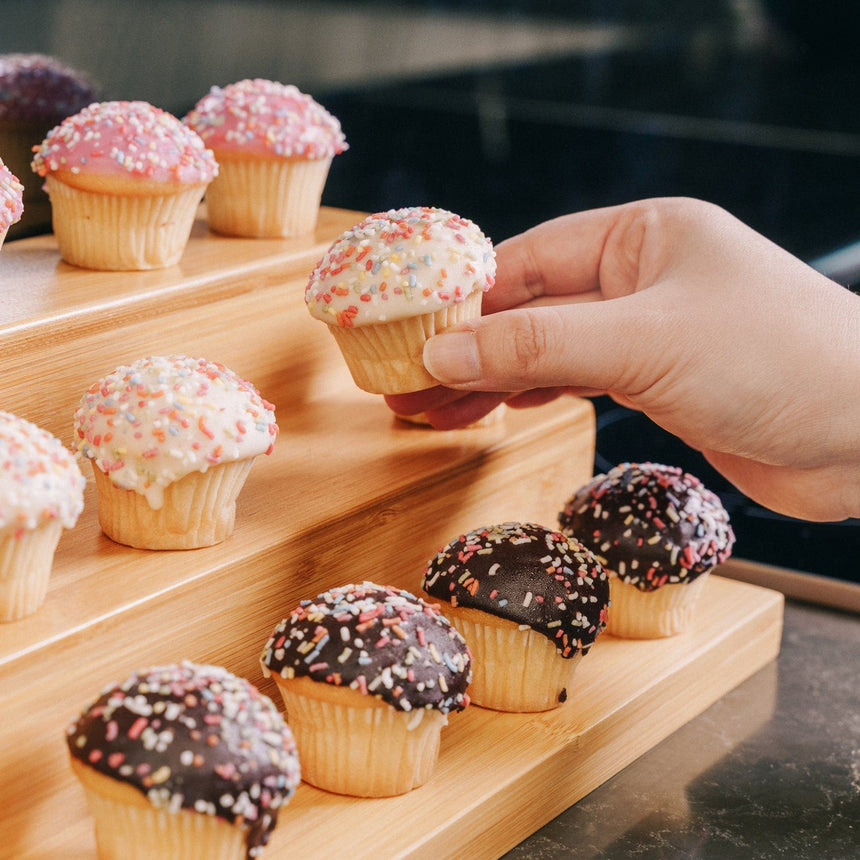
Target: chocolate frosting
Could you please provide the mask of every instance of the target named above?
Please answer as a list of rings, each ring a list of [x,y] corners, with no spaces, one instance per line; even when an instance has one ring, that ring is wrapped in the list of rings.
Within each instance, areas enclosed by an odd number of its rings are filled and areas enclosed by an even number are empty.
[[[579,652],[587,653],[597,636],[604,628],[609,596],[608,576],[593,554],[578,542],[556,531],[535,524],[510,522],[476,529],[458,537],[440,550],[429,562],[421,586],[431,596],[455,605],[477,609],[530,627],[553,641],[561,657],[572,658]]]
[[[316,681],[348,687],[379,698],[400,711],[410,711],[417,708],[432,708],[444,713],[465,708],[468,703],[466,689],[471,680],[471,654],[462,637],[436,608],[407,591],[366,582],[332,589],[311,600],[305,600],[277,626],[263,650],[261,664],[265,675],[279,674],[283,677],[307,676]]]
[[[562,531],[577,538],[590,547],[606,567],[626,582],[644,591],[652,591],[666,584],[690,582],[730,556],[735,537],[726,512],[717,496],[705,487],[699,479],[677,467],[647,463],[621,463],[605,474],[597,475],[570,498],[558,517]]]
[[[290,800],[301,777],[294,738],[274,704],[251,684],[219,667],[185,663],[158,667],[135,673],[122,683],[109,687],[67,728],[67,741],[71,756],[102,773],[136,787],[158,808],[173,811],[185,809],[220,817],[244,829],[248,858],[259,855],[276,824],[278,810]]]

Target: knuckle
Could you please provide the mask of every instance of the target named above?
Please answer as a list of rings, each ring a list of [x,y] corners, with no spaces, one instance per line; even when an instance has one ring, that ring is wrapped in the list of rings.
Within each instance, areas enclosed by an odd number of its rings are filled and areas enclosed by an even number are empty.
[[[518,370],[525,376],[531,375],[540,364],[542,359],[547,352],[548,344],[547,330],[535,314],[526,311],[521,317],[517,326],[513,332],[511,348]]]

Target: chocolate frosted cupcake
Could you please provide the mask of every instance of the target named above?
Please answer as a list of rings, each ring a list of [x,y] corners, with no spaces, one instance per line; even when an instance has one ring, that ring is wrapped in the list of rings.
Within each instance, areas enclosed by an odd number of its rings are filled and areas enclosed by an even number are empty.
[[[443,610],[466,639],[474,655],[474,675],[469,697],[476,704],[502,711],[538,711],[555,707],[567,700],[575,669],[604,627],[609,593],[608,577],[589,550],[558,532],[535,524],[510,522],[472,530],[447,544],[429,563],[421,583],[425,593],[444,602]]]
[[[435,608],[406,591],[369,582],[332,589],[311,600],[305,600],[274,630],[261,655],[263,673],[273,677],[282,695],[289,721],[301,750],[304,779],[315,786],[339,793],[366,797],[402,794],[424,783],[432,774],[438,755],[440,734],[450,712],[465,709],[469,700],[465,692],[471,678],[471,655],[462,637]]]
[[[730,555],[735,538],[727,514],[718,497],[697,478],[677,467],[648,463],[622,463],[605,474],[597,475],[571,497],[558,517],[562,531],[579,539],[592,549],[610,573],[612,607],[609,614],[607,632],[627,638],[655,638],[677,634],[686,629],[708,573]]]
[[[184,662],[132,674],[124,683],[107,688],[66,730],[72,768],[84,786],[95,823],[100,858],[179,860],[226,860],[259,856],[277,822],[278,810],[290,800],[301,777],[293,736],[272,702],[248,682],[219,667]]]

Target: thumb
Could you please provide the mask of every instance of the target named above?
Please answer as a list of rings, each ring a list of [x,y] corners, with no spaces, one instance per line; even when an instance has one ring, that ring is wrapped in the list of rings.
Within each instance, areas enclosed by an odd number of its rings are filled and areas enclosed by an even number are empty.
[[[649,356],[641,345],[653,343],[653,324],[662,324],[641,300],[642,293],[613,300],[520,308],[496,313],[455,326],[429,339],[424,346],[423,359],[428,372],[443,385],[458,389],[515,392],[534,388],[571,387],[626,393],[643,389],[652,381],[648,372]]]

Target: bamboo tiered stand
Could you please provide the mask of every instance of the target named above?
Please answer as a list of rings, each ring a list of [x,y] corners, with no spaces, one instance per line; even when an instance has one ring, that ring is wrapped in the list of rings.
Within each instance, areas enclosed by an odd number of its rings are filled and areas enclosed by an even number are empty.
[[[274,625],[300,600],[335,585],[368,579],[417,591],[424,565],[437,548],[466,529],[507,519],[552,524],[568,495],[592,474],[595,420],[590,403],[569,397],[532,411],[508,410],[500,423],[446,433],[399,422],[379,398],[354,387],[332,337],[304,308],[303,293],[308,273],[334,238],[359,220],[361,213],[323,208],[316,234],[303,240],[247,240],[214,236],[200,216],[180,265],[158,272],[110,273],[77,269],[61,262],[52,235],[7,243],[0,252],[0,408],[36,422],[71,445],[73,412],[85,389],[115,366],[149,354],[185,353],[218,360],[251,381],[274,403],[281,432],[271,456],[258,458],[238,502],[235,533],[219,546],[191,551],[147,552],[114,544],[100,533],[91,476],[81,519],[59,542],[47,601],[35,615],[0,627],[0,855],[19,858],[95,858],[95,841],[84,797],[68,766],[63,729],[100,690],[137,668],[186,659],[223,665],[280,699],[259,670],[258,657]],[[777,592],[712,575],[692,631],[671,639],[639,643],[602,637],[579,667],[577,683],[564,707],[534,716],[496,713],[473,706],[449,719],[436,772],[429,783],[400,798],[362,800],[332,795],[303,784],[281,816],[265,858],[496,858],[696,715],[777,656],[784,603]]]

